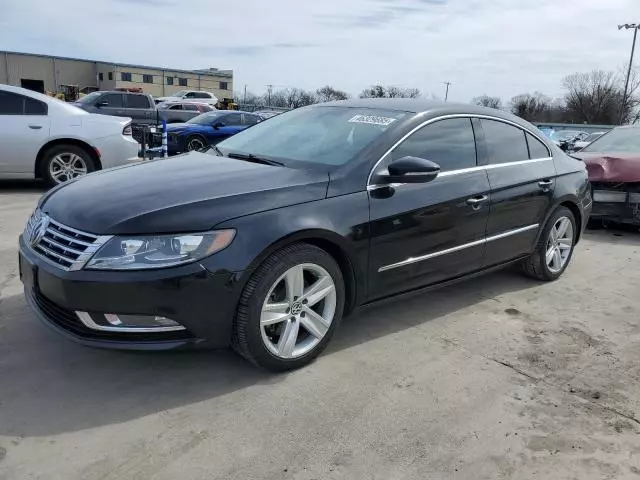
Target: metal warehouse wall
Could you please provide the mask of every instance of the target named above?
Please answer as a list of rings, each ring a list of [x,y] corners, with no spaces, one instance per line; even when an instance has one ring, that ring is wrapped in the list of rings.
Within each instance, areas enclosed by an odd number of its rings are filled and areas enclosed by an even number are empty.
[[[96,86],[96,76],[95,63],[88,61],[58,59],[54,58],[6,53],[2,53],[0,59],[0,82],[21,87],[21,79],[44,81],[44,90],[55,92],[61,84],[77,85],[81,88],[85,86]]]

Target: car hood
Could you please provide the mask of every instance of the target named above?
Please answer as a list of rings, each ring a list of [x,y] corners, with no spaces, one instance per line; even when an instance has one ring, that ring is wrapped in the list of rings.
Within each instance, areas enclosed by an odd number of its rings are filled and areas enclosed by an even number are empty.
[[[329,173],[258,164],[196,151],[183,155],[94,173],[54,189],[41,200],[40,208],[54,219],[68,226],[94,234],[140,234],[205,231],[224,221],[234,218],[264,211],[325,198],[329,179]]]
[[[572,155],[581,159],[586,165],[590,182],[597,182],[628,183],[640,182],[640,153],[636,154],[622,153],[613,153],[609,154],[603,153],[577,152]]]

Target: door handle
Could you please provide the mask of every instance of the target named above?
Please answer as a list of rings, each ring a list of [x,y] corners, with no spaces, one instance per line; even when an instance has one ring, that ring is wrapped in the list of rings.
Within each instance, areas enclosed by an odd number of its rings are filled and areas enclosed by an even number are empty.
[[[551,187],[552,187],[554,182],[551,180],[542,180],[538,182],[538,184],[541,190],[545,192],[549,191]]]
[[[466,200],[467,205],[470,205],[474,210],[478,210],[482,205],[483,203],[488,201],[490,196],[486,195],[477,195],[477,196],[470,198]]]
[[[42,128],[42,126],[40,125],[29,125],[27,126],[31,129],[38,130]]]

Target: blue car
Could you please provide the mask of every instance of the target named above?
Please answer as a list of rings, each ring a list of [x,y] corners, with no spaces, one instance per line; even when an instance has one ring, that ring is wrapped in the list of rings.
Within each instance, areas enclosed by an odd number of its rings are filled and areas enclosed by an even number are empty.
[[[209,145],[213,145],[263,120],[261,116],[252,113],[240,111],[214,111],[199,115],[184,123],[175,123],[167,126],[168,154],[172,155],[189,151],[203,149]]]

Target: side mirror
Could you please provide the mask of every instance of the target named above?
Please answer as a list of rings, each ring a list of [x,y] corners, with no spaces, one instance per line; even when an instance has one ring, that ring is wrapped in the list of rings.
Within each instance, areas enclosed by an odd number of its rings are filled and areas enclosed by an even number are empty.
[[[225,126],[226,125],[222,122],[218,121],[212,125],[214,129],[218,129]]]
[[[101,107],[105,107],[109,105],[108,101],[104,100],[103,100],[96,102],[95,106],[99,108]]]
[[[390,163],[387,172],[380,173],[380,178],[386,183],[425,183],[434,180],[440,172],[440,166],[434,162],[419,157],[405,156]]]

